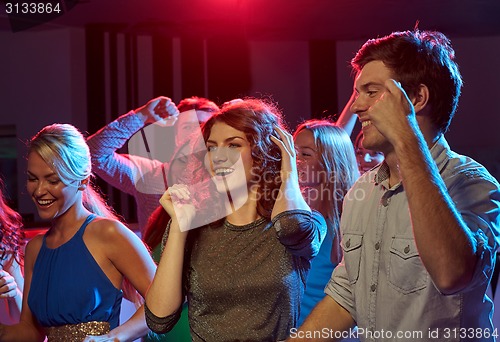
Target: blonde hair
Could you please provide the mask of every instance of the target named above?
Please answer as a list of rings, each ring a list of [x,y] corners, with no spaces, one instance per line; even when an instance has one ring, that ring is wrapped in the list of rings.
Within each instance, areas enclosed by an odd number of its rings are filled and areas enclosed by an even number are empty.
[[[28,148],[28,153],[35,152],[56,172],[63,183],[67,185],[77,182],[80,184],[88,180],[88,184],[83,191],[83,205],[90,211],[100,216],[115,219],[119,219],[114,210],[107,204],[102,196],[95,189],[92,182],[93,177],[90,152],[83,135],[77,128],[69,124],[53,124],[45,127],[41,130],[29,141]]]
[[[357,179],[359,177],[359,173],[354,149],[350,138],[345,131],[334,123],[328,120],[321,120],[313,119],[304,122],[298,126],[294,134],[294,139],[302,130],[308,130],[313,134],[314,140],[319,156],[319,161],[328,176],[324,185],[326,189],[329,189],[330,197],[326,198],[328,210],[326,217],[333,223],[334,227],[340,226],[340,218],[344,196]]]

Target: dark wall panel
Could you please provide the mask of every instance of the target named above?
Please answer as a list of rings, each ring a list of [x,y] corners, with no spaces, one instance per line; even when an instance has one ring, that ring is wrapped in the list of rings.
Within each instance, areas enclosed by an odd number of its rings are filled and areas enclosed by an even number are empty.
[[[104,115],[106,107],[105,90],[105,62],[104,31],[101,26],[94,25],[86,27],[86,43],[87,97],[87,108],[88,112],[87,121],[87,126],[90,133],[93,133],[106,124],[106,119]]]
[[[192,38],[183,38],[181,41],[181,65],[182,89],[181,93],[183,98],[194,96],[205,97],[204,57],[204,47],[202,39]]]
[[[251,88],[250,54],[248,40],[241,38],[224,38],[226,39],[207,40],[207,56],[208,66],[207,70],[208,78],[208,92],[209,98],[220,103],[236,98],[247,95]]]
[[[153,79],[153,88],[154,96],[165,96],[172,97],[174,92],[173,81],[173,53],[172,38],[157,34],[152,35]]]
[[[87,92],[87,106],[88,110],[87,123],[89,133],[92,134],[110,122],[106,118],[107,107],[110,111],[112,120],[122,114],[119,110],[119,79],[118,58],[124,58],[125,64],[125,74],[126,108],[137,108],[137,51],[136,36],[125,34],[125,51],[120,50],[118,43],[118,36],[122,31],[122,27],[106,25],[93,25],[86,28]],[[135,201],[131,196],[125,195],[119,190],[110,186],[100,178],[96,178],[95,184],[103,193],[107,197],[108,201],[118,213],[124,216],[127,221],[133,222],[137,220],[136,216]],[[125,147],[119,152],[127,152]],[[106,94],[110,95],[106,99]]]
[[[309,42],[310,64],[311,114],[313,118],[321,118],[338,113],[337,92],[336,50],[335,42],[330,40],[314,40]]]

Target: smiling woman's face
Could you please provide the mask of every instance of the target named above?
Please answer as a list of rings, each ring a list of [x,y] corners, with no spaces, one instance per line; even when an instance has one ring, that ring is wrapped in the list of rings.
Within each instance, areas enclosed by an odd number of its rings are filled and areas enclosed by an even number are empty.
[[[35,152],[31,152],[28,156],[27,161],[27,190],[36,206],[40,217],[45,220],[49,220],[54,219],[63,214],[81,198],[81,193],[76,184],[65,185],[54,170],[45,162],[39,154]]]
[[[212,127],[206,144],[208,152],[206,156],[205,164],[219,192],[223,192],[232,191],[243,187],[247,188],[252,175],[252,169],[253,161],[251,153],[251,145],[244,133],[222,122],[216,122]]]
[[[295,135],[294,140],[297,153],[297,166],[299,174],[299,181],[301,186],[314,186],[320,184],[325,181],[325,178],[321,171],[325,170],[320,163],[320,157],[315,142],[313,133],[308,129],[303,129]]]

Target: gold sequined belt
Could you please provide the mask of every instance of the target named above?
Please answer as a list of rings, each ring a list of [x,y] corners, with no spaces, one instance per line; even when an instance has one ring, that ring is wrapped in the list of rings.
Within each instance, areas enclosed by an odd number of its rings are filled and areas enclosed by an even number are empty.
[[[59,342],[78,341],[82,341],[85,337],[89,335],[93,335],[97,336],[107,334],[110,330],[110,326],[109,322],[103,322],[91,321],[93,322],[88,322],[76,324],[71,324],[60,326],[53,327],[49,327],[45,328],[47,336],[49,342]]]

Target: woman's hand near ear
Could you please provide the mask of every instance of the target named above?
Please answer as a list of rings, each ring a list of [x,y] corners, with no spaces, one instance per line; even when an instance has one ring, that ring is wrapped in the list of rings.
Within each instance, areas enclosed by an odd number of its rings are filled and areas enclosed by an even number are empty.
[[[275,126],[275,132],[278,134],[279,138],[272,135],[271,140],[280,148],[282,157],[280,177],[282,181],[279,192],[271,216],[272,218],[284,211],[298,209],[307,210],[311,210],[305,201],[300,190],[296,161],[296,153],[292,135],[279,127]]]

